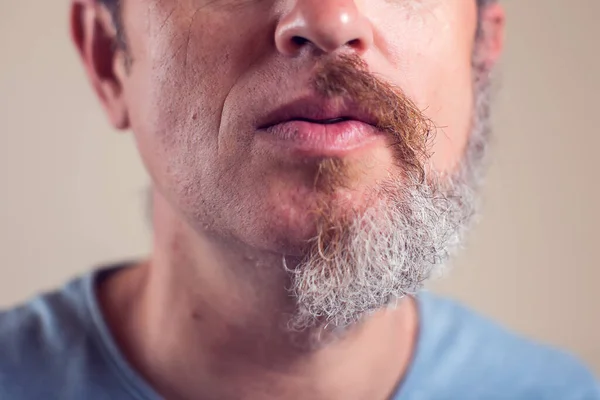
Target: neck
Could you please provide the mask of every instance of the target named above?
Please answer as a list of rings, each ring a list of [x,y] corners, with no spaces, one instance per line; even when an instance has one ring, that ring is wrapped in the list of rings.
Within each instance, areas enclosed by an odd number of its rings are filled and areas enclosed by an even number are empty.
[[[358,324],[347,328],[342,335],[325,338],[320,347],[313,344],[322,331],[290,333],[286,325],[287,317],[294,309],[294,303],[287,290],[289,278],[282,265],[282,255],[254,251],[239,244],[218,241],[195,231],[178,216],[160,195],[155,194],[154,205],[155,244],[153,256],[149,261],[115,275],[100,287],[100,297],[108,322],[121,349],[130,362],[166,399],[347,399],[388,399],[408,367],[415,342],[417,327],[416,307],[410,297],[401,301],[396,307],[378,311]]]

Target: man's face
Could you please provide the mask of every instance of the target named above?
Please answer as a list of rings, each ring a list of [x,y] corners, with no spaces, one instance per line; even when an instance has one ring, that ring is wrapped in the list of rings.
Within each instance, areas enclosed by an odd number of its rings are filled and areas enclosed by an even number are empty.
[[[196,232],[279,257],[289,277],[296,308],[287,321],[292,328],[343,327],[419,288],[437,266],[442,265],[461,238],[473,211],[473,190],[486,139],[488,72],[501,48],[502,12],[498,6],[486,6],[480,20],[475,0],[126,0],[121,2],[121,18],[126,48],[115,52],[98,28],[111,26],[109,17],[88,0],[74,0],[74,36],[94,85],[116,127],[131,127],[156,189]]]
[[[390,135],[373,133],[365,121],[335,121],[337,117],[360,119],[350,104],[322,97],[312,85],[318,67],[346,56],[362,58],[369,72],[403,92],[437,127],[429,148],[430,159],[421,161],[440,173],[451,172],[461,159],[471,127],[473,104],[473,82],[472,61],[477,23],[477,8],[474,0],[330,0],[127,0],[122,3],[122,18],[132,65],[123,80],[123,94],[129,118],[144,161],[157,188],[194,228],[230,237],[257,248],[288,254],[299,254],[306,239],[314,235],[314,211],[322,201],[336,203],[338,209],[359,210],[368,206],[367,193],[372,193],[386,179],[403,176],[403,166],[393,148]],[[326,192],[315,184],[329,159],[345,167],[345,184]],[[314,108],[331,110],[321,115]]]

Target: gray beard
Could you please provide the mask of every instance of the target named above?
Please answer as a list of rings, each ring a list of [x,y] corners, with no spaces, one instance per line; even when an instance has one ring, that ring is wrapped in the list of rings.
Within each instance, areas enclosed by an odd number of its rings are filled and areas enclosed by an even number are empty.
[[[297,332],[319,330],[342,332],[375,311],[394,304],[403,297],[415,294],[429,278],[440,273],[449,259],[461,246],[478,208],[478,190],[482,182],[486,164],[486,151],[491,130],[489,112],[490,87],[488,74],[476,70],[475,99],[472,128],[464,155],[456,171],[447,177],[428,170],[425,183],[400,181],[386,182],[377,203],[353,219],[333,253],[324,255],[322,251],[313,251],[292,269],[286,269],[291,277],[291,292],[296,302],[296,310],[288,322],[288,329]]]

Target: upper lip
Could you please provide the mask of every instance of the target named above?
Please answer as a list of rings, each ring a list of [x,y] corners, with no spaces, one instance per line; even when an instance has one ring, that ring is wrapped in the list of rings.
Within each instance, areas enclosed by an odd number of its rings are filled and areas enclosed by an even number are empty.
[[[291,102],[277,108],[273,111],[268,113],[263,119],[259,121],[258,128],[265,129],[275,125],[291,121],[298,120],[307,121],[317,123],[331,123],[337,120],[353,120],[365,123],[376,127],[378,123],[377,119],[370,113],[362,108],[355,102],[345,99],[330,99],[314,96],[309,96]]]

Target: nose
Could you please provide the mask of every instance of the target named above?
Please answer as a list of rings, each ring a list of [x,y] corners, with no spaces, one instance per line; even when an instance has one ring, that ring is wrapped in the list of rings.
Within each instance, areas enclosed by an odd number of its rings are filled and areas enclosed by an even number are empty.
[[[354,0],[295,0],[294,7],[281,18],[276,28],[275,35],[275,43],[279,52],[288,56],[296,56],[304,47],[311,47],[322,52],[330,53],[342,48],[346,48],[360,54],[364,53],[373,44],[373,29],[370,21],[357,7]]]

